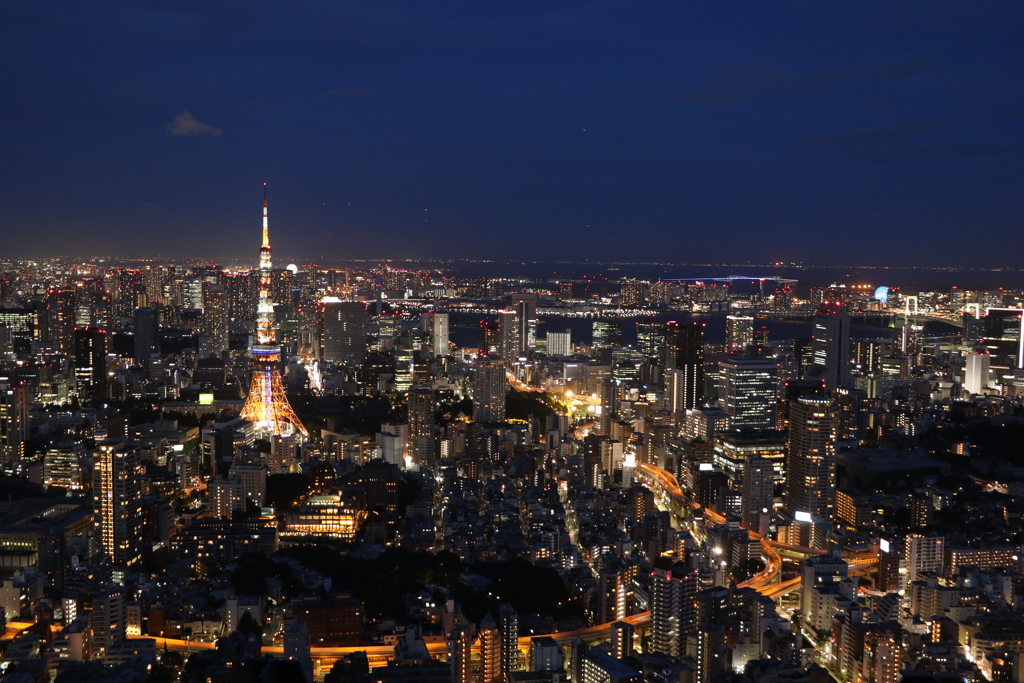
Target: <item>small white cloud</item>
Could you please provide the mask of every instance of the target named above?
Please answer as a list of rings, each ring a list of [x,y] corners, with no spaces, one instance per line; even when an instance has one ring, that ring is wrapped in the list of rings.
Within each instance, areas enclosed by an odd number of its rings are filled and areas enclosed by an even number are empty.
[[[168,133],[172,136],[189,136],[210,135],[218,137],[224,132],[220,129],[197,120],[187,111],[182,111],[172,122],[168,124]]]

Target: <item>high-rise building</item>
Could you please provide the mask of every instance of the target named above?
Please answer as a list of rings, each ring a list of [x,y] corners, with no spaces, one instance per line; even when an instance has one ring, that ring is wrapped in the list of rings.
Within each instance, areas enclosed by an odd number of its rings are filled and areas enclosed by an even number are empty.
[[[492,615],[488,614],[480,623],[479,631],[480,649],[480,672],[479,683],[496,683],[502,681],[502,653],[500,633]]]
[[[571,329],[564,332],[559,332],[549,331],[546,336],[546,351],[547,355],[555,357],[562,356],[562,357],[571,355],[572,344],[571,339]]]
[[[480,353],[498,355],[501,351],[501,332],[497,323],[493,321],[481,320],[479,328],[479,339],[478,344]]]
[[[662,359],[664,355],[665,331],[661,324],[654,322],[647,323],[639,322],[636,325],[637,343],[641,353],[646,359]]]
[[[75,354],[74,358],[75,376],[79,399],[84,402],[100,401],[105,398],[107,377],[106,362],[108,350],[108,334],[103,330],[91,327],[75,329]]]
[[[616,320],[609,321],[599,320],[595,320],[592,325],[592,348],[597,349],[615,348],[622,345],[622,331],[621,322]]]
[[[518,628],[518,616],[511,604],[501,604],[500,609],[500,622],[502,660],[501,669],[505,680],[509,680],[512,672],[520,669],[518,639],[519,635]]]
[[[651,610],[651,650],[659,652],[674,656],[684,656],[686,637],[697,632],[695,600],[698,588],[698,572],[694,569],[678,566],[671,569],[654,569],[651,576],[650,600]]]
[[[503,310],[498,313],[499,342],[498,353],[510,367],[520,357],[520,321],[519,314],[514,310]]]
[[[727,652],[725,638],[725,631],[722,625],[716,623],[702,624],[702,628],[698,631],[697,668],[695,683],[724,683],[727,669]]]
[[[437,357],[444,357],[449,355],[450,340],[449,339],[449,314],[434,312],[431,317],[431,336],[432,344],[431,346],[433,355]]]
[[[729,415],[731,426],[735,428],[768,429],[775,429],[777,422],[779,382],[777,361],[770,359],[754,359],[730,358],[719,363],[719,405]]]
[[[836,456],[835,449],[837,416],[835,405],[830,399],[814,396],[802,396],[795,400],[790,407],[790,427],[787,448],[786,481],[786,508],[797,521],[831,522],[833,518],[836,481]]]
[[[159,353],[159,340],[158,336],[159,318],[159,311],[154,307],[141,307],[135,309],[134,324],[134,352],[135,362],[140,365],[147,365],[153,355]]]
[[[472,635],[469,625],[457,625],[448,633],[447,642],[448,661],[451,671],[452,683],[472,683],[472,663],[471,659],[472,643]]]
[[[93,490],[94,508],[94,517],[100,532],[100,539],[103,552],[119,567],[132,567],[142,560],[142,521],[140,500],[141,492],[142,468],[139,452],[119,440],[109,440],[100,443],[95,457]]]
[[[849,314],[844,304],[840,302],[823,302],[818,307],[813,319],[812,348],[813,363],[807,372],[808,379],[818,379],[823,381],[827,389],[843,388],[852,388],[853,383],[849,360],[850,326]]]
[[[114,644],[124,638],[126,622],[125,616],[125,589],[120,586],[103,588],[92,595],[92,608],[90,622],[92,634],[93,658],[102,661],[111,655]]]
[[[77,305],[75,291],[63,289],[49,292],[47,299],[47,327],[48,335],[47,340],[53,343],[59,352],[71,355],[73,347],[76,312]]]
[[[775,480],[775,471],[773,461],[767,458],[754,456],[747,459],[745,463],[742,475],[741,504],[741,517],[744,525],[750,530],[761,532],[760,523],[762,516],[766,514],[770,517],[773,507]]]
[[[679,397],[677,412],[698,407],[702,404],[704,396],[704,335],[705,325],[701,323],[681,323],[672,321],[665,324],[665,364],[668,369],[678,371],[676,392]]]
[[[987,308],[981,319],[981,323],[983,334],[983,342],[990,352],[992,366],[1011,370],[1024,368],[1024,334],[1022,334],[1022,309],[992,308]]]
[[[220,358],[229,348],[229,304],[227,286],[220,284],[207,283],[204,285],[204,304],[202,318],[202,330],[203,342],[200,349],[200,356]]]
[[[732,315],[726,316],[726,350],[733,352],[744,352],[746,348],[754,343],[754,318],[750,316]]]
[[[272,298],[272,250],[269,239],[266,185],[264,186],[262,241],[260,251],[259,301],[256,325],[256,343],[252,348],[254,367],[249,393],[240,416],[253,423],[256,431],[268,437],[298,433],[307,438],[308,433],[292,408],[285,393],[280,371],[280,348],[277,344],[274,326],[274,307]]]
[[[47,486],[57,486],[74,491],[79,491],[84,488],[83,475],[84,468],[82,462],[84,455],[84,450],[81,444],[77,442],[69,441],[48,446],[44,456],[44,464],[43,483]]]
[[[522,293],[513,295],[512,300],[515,307],[519,329],[517,334],[519,343],[518,351],[519,355],[525,355],[528,351],[536,346],[537,306],[538,298],[536,293]]]
[[[983,343],[978,342],[967,355],[966,360],[964,390],[970,394],[981,394],[989,385],[990,364],[991,358],[988,350]]]
[[[633,655],[633,646],[634,630],[633,625],[622,621],[615,621],[610,628],[611,655],[620,660]]]
[[[420,465],[432,465],[434,461],[435,448],[434,423],[434,391],[429,387],[412,387],[408,393],[408,414],[410,427],[409,452],[414,462]]]
[[[324,297],[323,302],[323,359],[330,362],[343,363],[360,363],[366,355],[367,349],[366,318],[367,314],[365,304],[357,301],[353,302],[343,301],[335,297]]]
[[[906,537],[905,553],[906,569],[905,581],[901,588],[906,590],[910,583],[923,579],[923,575],[927,572],[942,573],[944,564],[946,547],[944,536],[931,534],[926,536],[919,534],[911,534]]]
[[[505,363],[502,359],[485,356],[481,356],[474,362],[473,401],[473,419],[477,422],[501,422],[505,420],[506,380],[506,368]]]
[[[800,605],[805,615],[810,613],[814,590],[826,586],[839,584],[842,580],[847,578],[849,573],[849,566],[846,560],[832,555],[822,555],[820,556],[813,556],[804,561],[801,566],[801,576]]]
[[[5,377],[0,377],[0,464],[22,459],[25,455],[25,445],[28,438],[29,422],[28,403],[28,392],[26,387]]]

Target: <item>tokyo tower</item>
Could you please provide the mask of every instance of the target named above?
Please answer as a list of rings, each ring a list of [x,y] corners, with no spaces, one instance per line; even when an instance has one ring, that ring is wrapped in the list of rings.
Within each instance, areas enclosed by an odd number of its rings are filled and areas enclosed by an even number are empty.
[[[272,249],[269,241],[266,187],[264,182],[262,244],[260,250],[259,300],[256,327],[256,343],[253,347],[254,368],[250,390],[240,416],[253,423],[257,432],[269,436],[299,434],[308,439],[308,433],[291,407],[284,390],[279,368],[280,348],[276,343],[274,328],[275,319],[272,297]]]

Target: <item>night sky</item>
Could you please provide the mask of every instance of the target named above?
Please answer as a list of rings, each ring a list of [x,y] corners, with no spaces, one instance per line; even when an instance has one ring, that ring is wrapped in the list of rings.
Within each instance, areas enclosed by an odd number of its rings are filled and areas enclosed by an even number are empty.
[[[0,10],[0,256],[86,254],[238,257],[256,253],[262,183],[269,182],[272,238],[278,254],[300,256],[577,258],[690,262],[796,260],[823,263],[1021,265],[1024,205],[1024,3],[992,1],[864,2],[686,1],[474,2],[306,1],[4,0]]]

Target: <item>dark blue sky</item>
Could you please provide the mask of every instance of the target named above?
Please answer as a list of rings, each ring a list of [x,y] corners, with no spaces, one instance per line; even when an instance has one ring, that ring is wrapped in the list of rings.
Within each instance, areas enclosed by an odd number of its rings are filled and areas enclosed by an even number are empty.
[[[130,254],[246,256],[257,248],[261,182],[270,183],[272,236],[278,254],[296,256],[605,258],[693,262],[785,259],[842,263],[1018,265],[1023,243],[1024,3],[991,1],[863,2],[514,1],[287,1],[5,0],[0,7],[0,243],[3,255]]]

